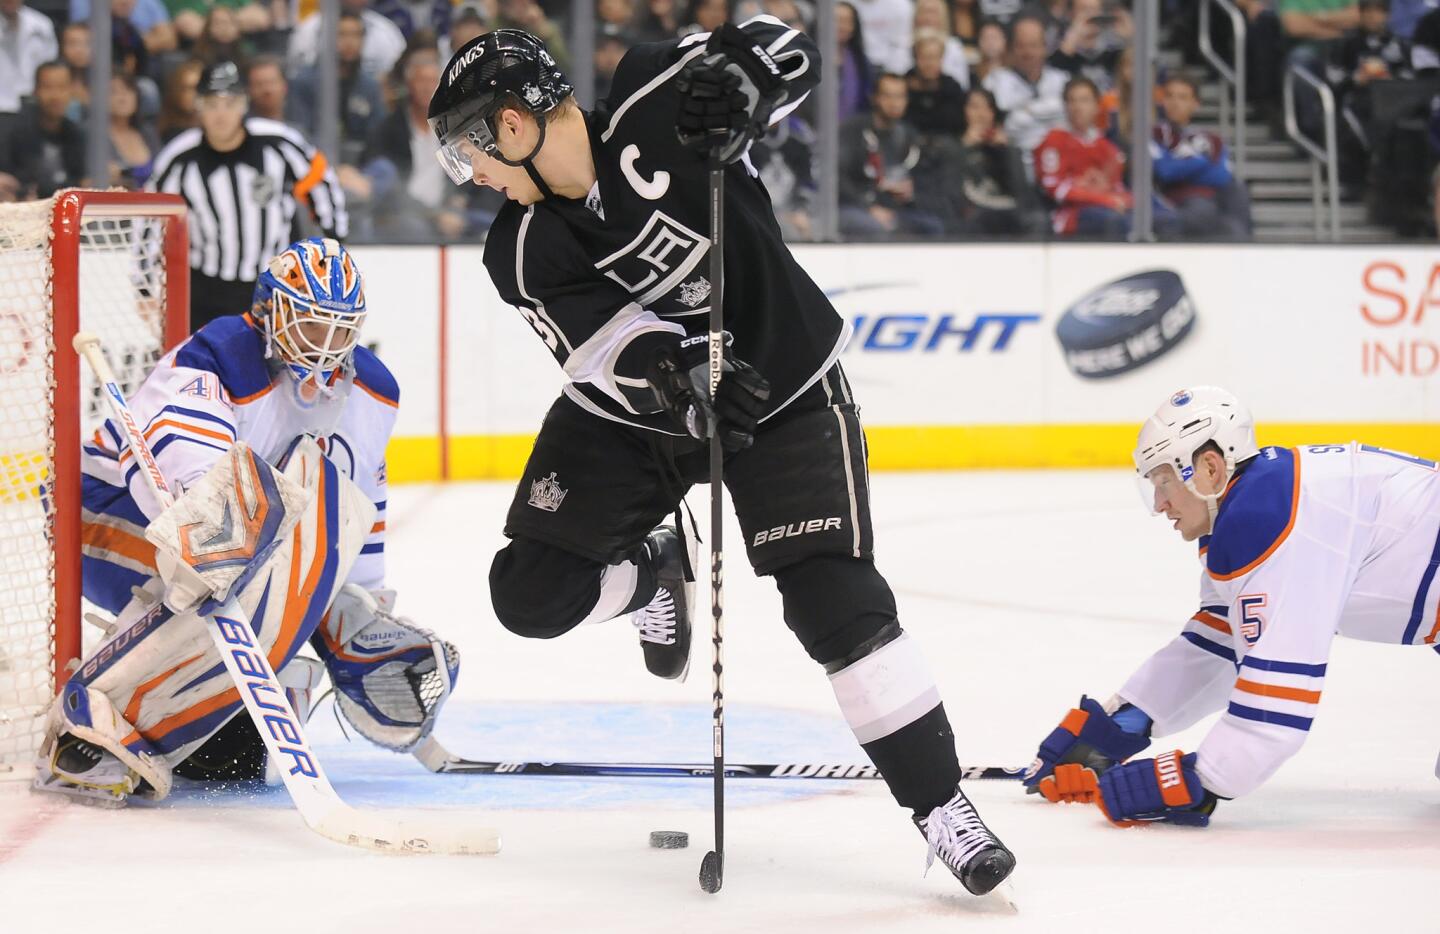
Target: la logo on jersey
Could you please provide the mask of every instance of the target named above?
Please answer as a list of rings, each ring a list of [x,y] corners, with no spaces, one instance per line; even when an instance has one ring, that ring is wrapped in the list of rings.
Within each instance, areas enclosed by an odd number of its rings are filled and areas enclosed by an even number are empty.
[[[654,211],[637,237],[620,250],[595,264],[598,271],[624,288],[643,306],[670,292],[696,267],[708,249],[708,239],[661,211]]]

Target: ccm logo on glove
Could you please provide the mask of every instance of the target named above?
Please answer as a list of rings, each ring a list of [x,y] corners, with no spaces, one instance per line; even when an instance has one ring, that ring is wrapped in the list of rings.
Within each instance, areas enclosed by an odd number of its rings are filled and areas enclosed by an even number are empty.
[[[784,538],[797,536],[831,529],[842,530],[842,520],[838,516],[822,519],[818,518],[761,531],[756,534],[751,547],[758,546]]]

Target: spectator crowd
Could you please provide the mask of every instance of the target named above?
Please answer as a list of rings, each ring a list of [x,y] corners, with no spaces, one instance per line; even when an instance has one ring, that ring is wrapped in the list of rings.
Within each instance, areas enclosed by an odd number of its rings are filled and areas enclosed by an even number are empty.
[[[838,0],[835,50],[825,50],[841,118],[838,160],[840,233],[858,239],[1011,236],[1124,238],[1132,224],[1132,24],[1127,2],[1115,0]],[[0,199],[43,197],[70,184],[144,186],[160,149],[197,122],[196,83],[208,63],[234,61],[243,77],[250,115],[284,123],[313,139],[317,121],[321,27],[315,0],[107,0],[112,11],[108,178],[86,178],[85,137],[91,50],[87,0],[0,0]],[[478,239],[498,208],[495,192],[449,186],[430,154],[424,110],[450,50],[495,27],[523,27],[543,37],[563,69],[570,67],[569,0],[342,0],[335,47],[341,89],[337,151],[325,153],[347,203],[351,239],[409,242]],[[1249,101],[1278,136],[1285,69],[1304,66],[1333,89],[1338,104],[1342,178],[1348,186],[1391,185],[1421,177],[1426,190],[1440,153],[1440,88],[1425,85],[1398,116],[1394,89],[1440,75],[1440,11],[1435,0],[1233,0],[1245,16]],[[1233,172],[1230,141],[1204,112],[1197,78],[1206,77],[1194,34],[1200,0],[1161,0],[1162,41],[1183,56],[1157,83],[1150,153],[1153,227],[1161,238],[1246,239],[1252,230],[1247,186]],[[594,87],[603,100],[623,54],[634,44],[692,34],[765,13],[814,34],[815,0],[595,0]],[[788,234],[802,238],[815,233],[817,107],[813,99],[786,117],[751,153]],[[1297,98],[1299,125],[1317,137],[1318,101]],[[1415,164],[1375,181],[1376,163]],[[1411,136],[1396,140],[1392,127],[1408,116]],[[1213,40],[1226,49],[1225,19]]]
[[[112,68],[108,85],[108,160],[103,177],[90,178],[87,161],[93,39],[88,21],[91,0],[44,1],[0,0],[0,201],[44,198],[68,186],[145,188],[158,159],[178,136],[202,125],[197,86],[208,66],[232,62],[240,75],[249,117],[281,122],[313,140],[320,94],[318,64],[321,27],[316,0],[96,0],[110,3]],[[521,25],[548,37],[558,57],[565,55],[560,29],[534,0],[479,0],[473,5],[407,0],[341,0],[334,53],[339,75],[338,149],[326,154],[348,209],[349,239],[405,243],[480,238],[501,203],[495,191],[452,186],[435,160],[425,112],[449,51],[496,26]]]

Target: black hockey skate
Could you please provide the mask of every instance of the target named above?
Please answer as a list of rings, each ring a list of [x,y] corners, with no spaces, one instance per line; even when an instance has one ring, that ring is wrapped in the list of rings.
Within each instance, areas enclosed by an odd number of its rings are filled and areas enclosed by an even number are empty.
[[[930,846],[926,866],[927,871],[937,857],[945,864],[968,891],[976,895],[987,894],[1008,877],[1015,865],[1015,857],[985,825],[963,791],[957,788],[955,796],[946,803],[933,809],[927,817],[913,819]]]
[[[654,569],[657,587],[651,602],[632,614],[632,622],[638,630],[647,669],[658,677],[683,681],[688,671],[691,642],[690,609],[693,603],[693,582],[686,580],[686,565],[682,542],[673,527],[663,526],[650,533],[645,542],[646,558]]]

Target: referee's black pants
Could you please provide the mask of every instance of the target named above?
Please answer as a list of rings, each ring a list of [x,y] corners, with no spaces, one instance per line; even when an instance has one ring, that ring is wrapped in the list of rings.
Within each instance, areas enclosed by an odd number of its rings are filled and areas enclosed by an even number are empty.
[[[256,280],[229,280],[208,276],[192,267],[190,286],[190,330],[192,334],[217,317],[244,313],[251,309]]]

